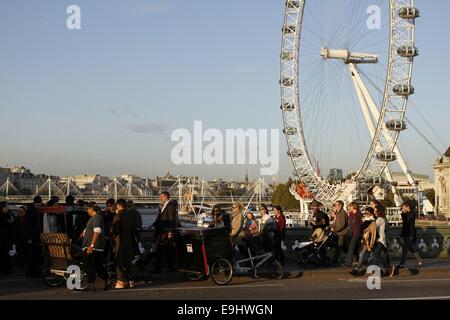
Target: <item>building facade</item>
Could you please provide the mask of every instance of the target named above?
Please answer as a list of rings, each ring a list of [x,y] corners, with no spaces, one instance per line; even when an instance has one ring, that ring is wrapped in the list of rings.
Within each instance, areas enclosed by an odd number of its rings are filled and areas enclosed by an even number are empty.
[[[450,218],[450,146],[443,157],[436,162],[434,167],[435,179],[435,193],[436,197],[435,201],[436,205],[436,214],[440,215],[444,215],[448,218]]]

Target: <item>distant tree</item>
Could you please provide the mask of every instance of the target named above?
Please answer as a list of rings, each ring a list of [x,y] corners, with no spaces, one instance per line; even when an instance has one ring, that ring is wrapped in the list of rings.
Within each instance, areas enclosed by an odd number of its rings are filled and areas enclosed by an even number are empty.
[[[278,184],[272,196],[272,204],[275,205],[281,206],[283,209],[288,211],[293,210],[298,210],[299,204],[298,200],[296,200],[289,190],[291,186],[294,182],[290,177],[287,182],[288,183],[282,184]]]
[[[343,180],[344,182],[351,179],[355,174],[356,176],[356,172],[352,172],[348,174],[347,174]]]
[[[394,198],[394,196],[393,192],[389,190],[386,194],[384,200],[381,201],[384,207],[388,208],[389,207],[394,207],[396,206]]]

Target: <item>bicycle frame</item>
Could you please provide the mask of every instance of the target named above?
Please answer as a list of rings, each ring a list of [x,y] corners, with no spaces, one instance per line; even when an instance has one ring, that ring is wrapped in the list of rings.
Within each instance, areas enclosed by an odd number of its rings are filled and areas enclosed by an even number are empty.
[[[238,260],[235,261],[235,270],[239,272],[246,272],[250,271],[257,270],[268,260],[273,257],[272,253],[269,252],[261,255],[254,256],[253,257],[249,248],[247,248],[247,250],[249,254],[249,258]],[[240,265],[244,263],[245,263],[250,261],[251,265],[251,267],[246,267]],[[256,261],[260,260],[259,262],[255,264],[255,259]]]

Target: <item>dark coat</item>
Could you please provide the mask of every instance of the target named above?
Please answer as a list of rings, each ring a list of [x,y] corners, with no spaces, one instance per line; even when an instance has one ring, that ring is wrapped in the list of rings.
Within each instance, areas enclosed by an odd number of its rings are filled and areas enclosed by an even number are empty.
[[[0,246],[3,248],[10,248],[13,244],[13,226],[10,221],[11,217],[9,213],[0,213]]]
[[[118,242],[119,248],[134,248],[135,246],[137,234],[137,228],[138,222],[135,216],[132,211],[127,210],[120,214],[120,218],[115,220],[113,227],[113,231],[116,236],[118,236]]]
[[[171,232],[177,228],[178,224],[177,202],[171,199],[164,209],[164,210],[160,211],[153,225],[155,229],[155,233],[156,237],[161,236],[160,241],[167,241],[168,233]]]
[[[417,217],[417,213],[414,209],[408,213],[402,213],[402,219],[403,223],[401,233],[401,237],[406,238],[413,238],[413,241],[417,240],[416,239],[417,233],[415,225],[416,217]]]
[[[34,205],[29,205],[26,211],[24,220],[23,233],[25,242],[32,241],[32,243],[40,243],[40,234],[42,231],[42,226],[40,214]]]

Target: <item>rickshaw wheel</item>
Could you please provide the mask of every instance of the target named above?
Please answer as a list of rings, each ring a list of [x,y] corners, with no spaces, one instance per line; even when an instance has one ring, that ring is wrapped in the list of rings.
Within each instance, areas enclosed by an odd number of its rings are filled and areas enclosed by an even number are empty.
[[[211,275],[212,279],[216,284],[221,285],[226,285],[232,280],[233,276],[233,266],[231,262],[227,259],[223,258],[219,258],[221,259],[216,260],[211,267]]]
[[[282,279],[284,275],[284,272],[282,264],[277,260],[275,259],[270,259],[267,263],[267,268],[269,273],[272,278],[277,279]]]
[[[62,276],[55,275],[50,272],[50,268],[47,266],[43,266],[42,269],[42,279],[45,284],[50,287],[58,287],[62,285],[62,284],[66,282],[66,279]]]

